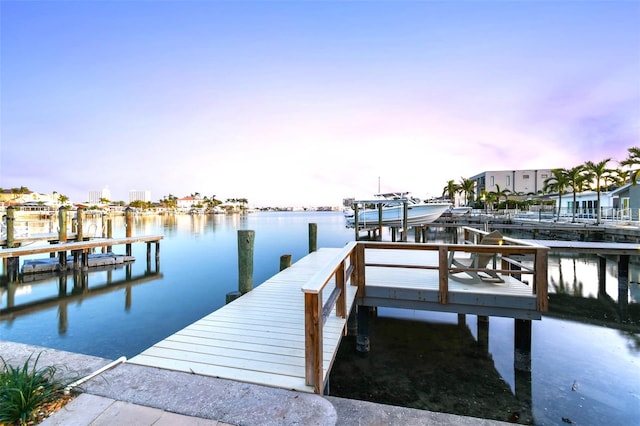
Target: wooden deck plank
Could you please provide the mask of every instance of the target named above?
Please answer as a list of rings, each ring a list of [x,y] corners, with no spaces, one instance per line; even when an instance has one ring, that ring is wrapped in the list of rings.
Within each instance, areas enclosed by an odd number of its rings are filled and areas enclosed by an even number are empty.
[[[158,358],[148,357],[144,355],[139,355],[138,363],[144,365],[189,373],[228,379],[244,382],[300,391],[304,392],[313,393],[313,388],[305,384],[304,378],[254,371],[238,369],[175,359]]]

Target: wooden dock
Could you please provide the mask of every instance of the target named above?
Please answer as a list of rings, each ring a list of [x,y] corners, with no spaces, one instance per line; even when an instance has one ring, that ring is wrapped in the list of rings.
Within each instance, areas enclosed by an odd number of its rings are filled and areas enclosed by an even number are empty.
[[[151,259],[151,246],[155,244],[155,251],[156,265],[159,261],[159,247],[162,235],[145,235],[133,237],[115,238],[100,238],[70,242],[59,242],[51,244],[36,246],[24,246],[0,249],[0,259],[4,260],[9,281],[18,280],[20,257],[38,254],[48,254],[52,257],[58,255],[58,267],[54,269],[53,265],[49,265],[49,270],[67,270],[67,252],[71,252],[74,259],[73,263],[74,269],[88,269],[90,265],[89,257],[91,252],[96,249],[101,248],[110,253],[113,246],[124,245],[127,257],[131,257],[131,246],[135,243],[147,243],[147,264]],[[95,261],[91,263],[96,266],[103,262]],[[41,268],[31,268],[33,272],[38,272]]]
[[[530,244],[520,245],[506,238],[503,245],[446,245],[369,242],[353,242],[341,249],[321,249],[310,254],[237,299],[132,358],[131,363],[259,384],[305,392],[321,393],[324,389],[342,337],[347,333],[347,321],[355,306],[390,306],[482,315],[497,315],[527,320],[538,319],[547,308],[546,256],[548,248]],[[496,284],[465,285],[449,279],[450,274],[462,271],[448,263],[449,252],[494,253],[502,259],[490,269],[503,275],[504,282]],[[513,254],[529,255],[533,260],[531,266],[523,265],[508,257]],[[472,267],[461,270],[476,271]]]
[[[305,384],[305,328],[304,295],[301,288],[339,255],[342,249],[324,248],[310,254],[236,300],[151,347],[129,361],[132,363],[289,389],[305,392],[314,392],[314,386]],[[327,378],[338,346],[346,327],[346,319],[331,314],[323,328],[323,376]],[[357,290],[356,286],[349,286],[347,292],[347,310],[352,308]]]

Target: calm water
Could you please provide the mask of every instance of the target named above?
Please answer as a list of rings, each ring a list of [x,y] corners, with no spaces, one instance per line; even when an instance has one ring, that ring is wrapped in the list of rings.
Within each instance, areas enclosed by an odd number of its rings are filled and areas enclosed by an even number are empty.
[[[340,247],[353,239],[353,231],[345,228],[341,213],[317,213],[261,213],[244,216],[216,216],[136,217],[133,234],[163,234],[159,270],[147,271],[145,244],[133,245],[133,253],[138,260],[129,268],[90,273],[87,279],[89,288],[105,286],[108,281],[115,290],[38,309],[28,314],[0,319],[0,339],[37,345],[115,359],[123,355],[131,357],[225,304],[225,294],[237,290],[237,229],[252,229],[256,231],[255,244],[254,283],[258,284],[278,272],[280,255],[291,254],[294,262],[308,253],[308,223],[318,224],[318,247]],[[602,301],[603,308],[594,308],[589,304],[577,314],[595,311],[591,322],[604,325],[589,325],[586,321],[561,319],[555,315],[533,322],[532,361],[532,396],[533,414],[536,424],[562,424],[562,417],[577,424],[640,424],[640,329],[629,326],[619,327],[606,322],[620,313],[615,263],[608,261],[606,295],[598,297],[597,262],[593,257],[568,257],[552,256],[549,263],[550,292]],[[491,318],[489,337],[489,352],[502,379],[514,389],[513,356],[513,319]],[[15,305],[59,295],[60,279],[54,277],[20,284],[15,292]],[[380,315],[409,318],[413,321],[456,321],[456,315],[382,309]],[[639,270],[632,264],[630,289],[624,311],[637,312],[640,301]],[[74,276],[70,273],[64,290],[68,295],[74,293]],[[7,290],[1,287],[0,309],[8,307]],[[114,236],[124,236],[122,221],[118,219],[114,226]],[[467,315],[467,323],[475,336],[475,317]],[[576,314],[562,305],[558,302],[558,312]],[[433,241],[441,241],[445,233],[430,236]],[[81,278],[76,277],[76,289]]]

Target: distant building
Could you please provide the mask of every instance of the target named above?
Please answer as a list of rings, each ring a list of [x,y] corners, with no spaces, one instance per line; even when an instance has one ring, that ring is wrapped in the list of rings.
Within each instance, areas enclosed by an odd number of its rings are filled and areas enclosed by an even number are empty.
[[[199,205],[203,203],[203,198],[201,197],[189,196],[181,198],[180,197],[177,201],[177,208],[182,210],[187,211],[191,210],[195,205]]]
[[[129,193],[129,203],[136,201],[151,202],[151,195],[150,191],[146,190],[145,191],[139,190],[130,190]]]
[[[515,170],[493,171],[486,171],[468,178],[476,182],[474,199],[478,201],[483,191],[490,192],[496,192],[498,186],[503,190],[508,190],[514,193],[521,193],[524,195],[531,194],[535,194],[542,190],[544,186],[544,181],[551,177],[551,169],[539,169],[535,170]]]
[[[111,201],[112,200],[111,196],[111,192],[107,186],[101,190],[93,190],[89,191],[88,204],[93,205],[102,204],[102,200],[107,200]]]

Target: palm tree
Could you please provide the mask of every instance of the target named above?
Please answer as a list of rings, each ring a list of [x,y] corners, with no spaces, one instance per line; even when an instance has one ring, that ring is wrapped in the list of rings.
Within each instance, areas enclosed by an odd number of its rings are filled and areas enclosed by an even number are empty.
[[[475,180],[466,179],[461,177],[460,183],[458,184],[459,192],[464,193],[465,201],[465,205],[469,205],[473,201],[473,197],[475,186]]]
[[[449,180],[446,185],[443,189],[442,196],[446,196],[447,197],[453,202],[455,201],[455,197],[456,193],[458,193],[460,188],[459,187],[454,181],[455,180]]]
[[[595,182],[595,189],[597,193],[597,202],[596,206],[597,210],[597,219],[596,224],[601,224],[601,189],[602,183],[605,183],[612,178],[613,170],[607,168],[606,166],[609,161],[611,161],[611,158],[607,158],[597,163],[594,163],[588,160],[583,167],[591,175],[593,180],[592,183]]]
[[[61,194],[59,194],[58,197],[59,202],[63,205],[67,204],[68,200],[69,202],[69,197],[65,195]]]
[[[562,168],[551,169],[551,174],[552,176],[545,180],[543,184],[543,191],[546,193],[551,193],[558,192],[558,204],[557,217],[556,221],[560,219],[560,212],[562,204],[562,196],[566,191],[569,185],[567,174],[567,170]]]
[[[501,198],[504,197],[505,199],[505,205],[507,204],[508,200],[508,195],[512,192],[508,189],[501,189],[501,188],[497,183],[496,186],[496,191],[493,191],[488,194],[494,194],[496,200],[499,205],[499,203]]]
[[[577,193],[584,191],[588,186],[588,182],[593,179],[593,175],[590,171],[586,170],[583,165],[579,165],[565,171],[568,184],[571,188],[573,193],[572,214],[572,222],[575,222],[575,218],[577,201]]]
[[[632,147],[628,149],[628,157],[624,160],[620,162],[620,165],[624,167],[628,167],[631,171],[630,179],[632,184],[637,184],[638,179],[640,176],[640,159],[640,147]]]

